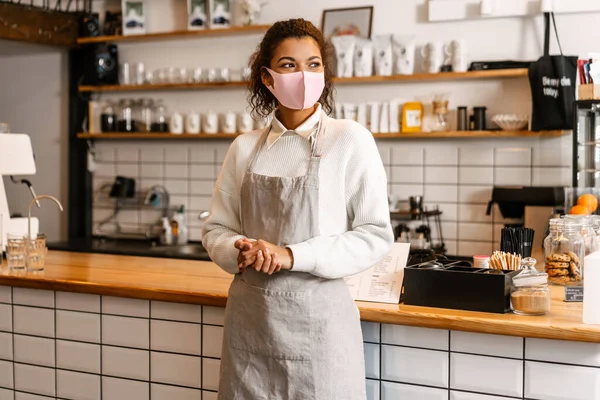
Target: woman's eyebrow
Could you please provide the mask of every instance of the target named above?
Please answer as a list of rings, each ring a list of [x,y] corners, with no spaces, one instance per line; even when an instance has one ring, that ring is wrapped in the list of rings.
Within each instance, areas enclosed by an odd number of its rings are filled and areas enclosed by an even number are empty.
[[[317,56],[313,56],[309,58],[308,61],[311,61],[316,59],[317,60],[321,60],[321,57]]]
[[[280,62],[283,60],[287,60],[294,61],[296,60],[292,57],[286,56],[282,57],[277,61]]]

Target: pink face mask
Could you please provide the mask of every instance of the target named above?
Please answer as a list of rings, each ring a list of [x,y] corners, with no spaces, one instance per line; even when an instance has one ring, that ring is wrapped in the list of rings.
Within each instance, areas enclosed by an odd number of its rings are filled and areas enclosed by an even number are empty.
[[[265,67],[273,78],[274,83],[273,87],[267,86],[268,88],[282,105],[288,108],[298,110],[302,110],[310,108],[318,101],[321,96],[325,86],[324,76],[324,72],[311,72],[303,71],[281,74]]]

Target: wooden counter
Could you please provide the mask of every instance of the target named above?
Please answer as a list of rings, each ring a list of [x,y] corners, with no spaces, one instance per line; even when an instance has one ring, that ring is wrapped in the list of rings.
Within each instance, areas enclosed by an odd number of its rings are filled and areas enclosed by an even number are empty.
[[[193,261],[50,251],[45,271],[37,274],[19,274],[4,272],[0,274],[0,285],[107,295],[145,299],[218,306],[224,306],[232,276],[224,272],[212,262]],[[528,317],[511,314],[493,314],[410,306],[357,302],[363,320],[384,323],[514,336],[580,341],[600,343],[600,326],[581,324],[582,303],[566,303],[562,301],[562,289],[553,287],[553,299],[551,313],[541,317]]]

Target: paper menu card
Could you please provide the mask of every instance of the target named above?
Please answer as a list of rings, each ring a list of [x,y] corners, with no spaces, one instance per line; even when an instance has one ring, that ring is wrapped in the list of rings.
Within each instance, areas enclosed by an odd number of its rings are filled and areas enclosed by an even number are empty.
[[[381,261],[370,268],[358,274],[345,278],[347,284],[354,299],[360,301],[376,302],[398,304],[400,299],[405,266],[408,260],[410,244],[406,243],[394,243],[389,252]]]

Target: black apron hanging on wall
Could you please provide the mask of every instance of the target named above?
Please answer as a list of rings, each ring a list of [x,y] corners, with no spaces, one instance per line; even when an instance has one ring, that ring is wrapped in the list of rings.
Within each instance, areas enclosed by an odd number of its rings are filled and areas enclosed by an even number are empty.
[[[530,65],[528,73],[532,96],[532,131],[549,130],[569,130],[573,128],[573,103],[575,99],[575,90],[578,56],[564,56],[561,48],[555,21],[553,13],[544,13],[545,22],[544,53],[542,57]],[[552,19],[552,23],[561,55],[549,55],[550,27],[550,16]]]

